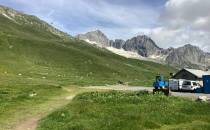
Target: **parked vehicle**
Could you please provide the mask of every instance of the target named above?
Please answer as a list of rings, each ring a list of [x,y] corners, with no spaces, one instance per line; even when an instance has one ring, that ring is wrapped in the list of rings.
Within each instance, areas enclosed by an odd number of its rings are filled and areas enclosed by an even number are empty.
[[[154,89],[153,90],[153,94],[160,93],[162,93],[166,95],[167,96],[171,95],[170,94],[169,87],[169,83],[165,80],[163,75],[157,75],[153,84]]]
[[[195,81],[180,79],[170,79],[169,82],[169,86],[172,91],[183,91],[181,90],[188,91],[192,91],[196,90],[196,89],[201,87],[201,85],[200,85]]]
[[[174,91],[178,91],[181,90],[183,82],[186,80],[183,79],[169,79],[169,86],[170,90]]]
[[[195,89],[202,87],[195,81],[187,81],[187,80],[183,82],[181,90],[192,91],[197,90]]]

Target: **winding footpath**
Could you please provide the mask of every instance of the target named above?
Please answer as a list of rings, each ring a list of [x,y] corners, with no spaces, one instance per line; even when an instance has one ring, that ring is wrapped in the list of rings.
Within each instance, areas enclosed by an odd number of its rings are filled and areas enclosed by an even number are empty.
[[[47,108],[49,109],[43,109],[45,110],[40,109],[40,112],[36,114],[35,115],[35,116],[28,118],[26,118],[26,119],[22,121],[17,123],[13,129],[14,130],[36,130],[37,127],[40,120],[45,117],[52,112],[62,107],[63,106],[67,105],[80,91],[79,92],[75,92],[75,90],[70,88],[64,88],[67,92],[68,93],[64,95],[66,96],[55,97],[50,100],[51,101],[46,101],[45,106],[49,107]]]
[[[148,91],[152,91],[153,88],[151,87],[140,87],[138,86],[132,87],[117,85],[119,86],[96,86],[82,87],[78,93],[77,91],[70,89],[72,88],[63,88],[70,93],[66,96],[62,97],[58,97],[49,103],[48,104],[49,109],[47,109],[44,111],[42,111],[35,116],[25,120],[19,123],[15,126],[14,130],[36,130],[37,127],[40,120],[55,110],[64,106],[70,102],[76,95],[82,92],[101,90],[110,90],[129,91],[141,91],[145,90]],[[194,100],[198,98],[200,96],[206,96],[210,98],[210,94],[198,94],[192,93],[176,92],[172,92],[172,96],[177,96],[181,97],[190,98]],[[54,105],[54,104],[58,104],[59,105]],[[63,103],[60,103],[61,102]]]

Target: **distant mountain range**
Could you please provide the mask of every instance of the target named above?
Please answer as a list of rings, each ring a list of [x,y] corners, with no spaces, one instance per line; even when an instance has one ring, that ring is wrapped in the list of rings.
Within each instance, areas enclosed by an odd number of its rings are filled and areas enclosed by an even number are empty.
[[[5,87],[17,85],[17,87],[23,86],[27,86],[28,90],[33,90],[33,88],[28,88],[28,85],[33,87],[40,84],[42,88],[45,85],[54,87],[55,86],[65,86],[70,84],[78,86],[82,85],[87,86],[100,85],[115,84],[121,82],[127,83],[130,85],[147,86],[151,86],[154,78],[156,74],[161,72],[164,75],[169,75],[170,72],[174,72],[177,70],[172,67],[158,64],[151,62],[128,59],[114,54],[114,53],[98,47],[90,45],[88,43],[71,36],[55,28],[49,24],[41,20],[35,16],[25,14],[6,7],[0,6],[0,80],[0,84]],[[88,39],[95,41],[102,44],[101,46],[109,46],[109,39],[101,33],[97,32],[93,36],[90,32]]]
[[[142,35],[134,37],[125,41],[121,39],[111,40],[102,32],[99,30],[89,32],[85,34],[81,34],[76,36],[76,37],[89,43],[97,45],[98,47],[102,47],[107,49],[119,55],[126,57],[152,61],[164,64],[167,64],[181,68],[185,67],[190,68],[198,68],[203,69],[207,66],[210,66],[210,54],[203,51],[199,48],[195,46],[189,44],[182,47],[176,48],[171,48],[165,49],[161,48],[149,37],[145,35]],[[7,34],[7,31],[15,30],[8,24],[14,24],[20,28],[16,30],[20,31],[16,34],[20,34],[24,31],[28,31],[27,35],[33,32],[38,37],[49,37],[49,35],[53,34],[53,36],[63,40],[68,39],[73,39],[73,37],[68,34],[61,31],[55,28],[49,24],[41,20],[35,16],[25,14],[7,7],[0,6],[0,15],[11,21],[7,23],[4,21],[0,21],[2,28],[5,26],[10,27],[5,31],[1,30],[5,34]]]
[[[84,34],[80,34],[76,36],[76,37],[89,43],[97,45],[97,46],[106,48],[111,51],[115,53],[126,57],[139,59],[148,60],[164,64],[168,64],[179,68],[188,68],[205,69],[205,68],[210,66],[210,54],[203,51],[198,47],[188,44],[182,47],[176,48],[171,48],[165,49],[161,48],[149,37],[145,35],[140,35],[132,38],[125,41],[121,39],[111,40],[109,40],[105,34],[99,30],[94,31]]]

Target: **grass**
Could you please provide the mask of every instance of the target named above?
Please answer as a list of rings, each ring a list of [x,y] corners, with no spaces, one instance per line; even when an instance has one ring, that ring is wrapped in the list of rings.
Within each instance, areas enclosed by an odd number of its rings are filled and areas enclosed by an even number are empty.
[[[114,54],[104,49],[95,47],[77,39],[70,37],[60,37],[52,33],[44,27],[31,24],[19,24],[0,15],[0,96],[0,126],[5,129],[3,130],[12,129],[11,126],[18,123],[18,120],[22,120],[29,115],[33,115],[47,109],[49,101],[54,97],[61,96],[67,92],[62,87],[71,85],[80,86],[116,84],[119,80],[130,84],[128,85],[136,85],[151,86],[154,77],[158,72],[168,76],[170,72],[175,72],[174,68],[156,63],[125,58]],[[25,16],[33,21],[42,22],[33,17]],[[35,91],[38,95],[32,98],[29,95]],[[42,108],[39,106],[46,106]]]
[[[98,48],[76,39],[69,38],[68,40],[64,40],[53,34],[39,28],[20,25],[13,22],[0,15],[0,23],[4,24],[0,28],[0,68],[1,80],[6,81],[1,84],[8,83],[8,77],[11,77],[10,82],[22,83],[23,80],[17,80],[22,76],[16,76],[21,73],[23,78],[25,78],[25,82],[46,82],[53,84],[65,85],[74,84],[82,86],[87,85],[95,85],[116,84],[120,80],[124,82],[127,82],[131,85],[138,85],[151,86],[154,77],[158,72],[168,76],[170,72],[175,72],[174,68],[152,62],[129,59],[116,55],[104,49]]]
[[[168,97],[160,95],[152,95],[146,92],[124,92],[112,91],[110,92],[90,92],[81,94],[74,98],[72,102],[63,108],[56,111],[49,115],[45,118],[41,120],[38,130],[104,130],[142,130],[146,129],[171,130],[180,130],[184,129],[193,130],[210,130],[210,105],[206,103],[195,102],[190,100],[176,97]]]
[[[12,129],[11,127],[17,123],[17,121],[21,120],[25,117],[29,117],[35,115],[40,109],[39,107],[44,103],[48,101],[52,98],[58,96],[62,96],[61,93],[65,94],[66,92],[59,87],[43,85],[29,85],[21,86],[15,85],[13,86],[1,86],[0,93],[0,123],[1,129],[7,130],[8,129]],[[29,95],[33,93],[33,92],[37,92],[37,96],[32,97]],[[45,109],[43,106],[42,110]]]

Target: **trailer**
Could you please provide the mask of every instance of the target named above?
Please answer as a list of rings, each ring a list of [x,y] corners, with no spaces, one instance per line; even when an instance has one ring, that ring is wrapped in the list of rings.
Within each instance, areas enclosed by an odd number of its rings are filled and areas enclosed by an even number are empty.
[[[181,90],[184,79],[169,79],[169,86],[170,90],[174,91],[178,91]]]

